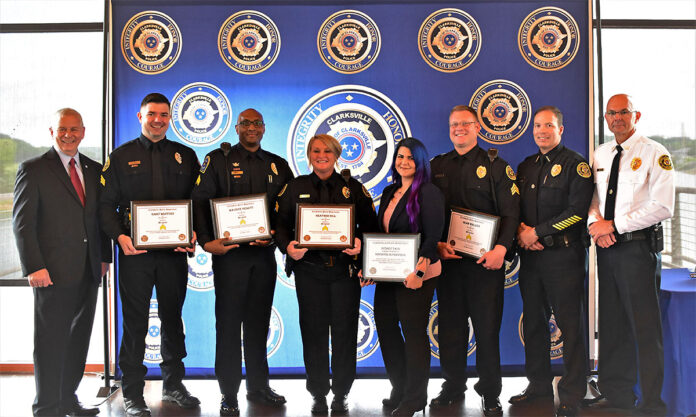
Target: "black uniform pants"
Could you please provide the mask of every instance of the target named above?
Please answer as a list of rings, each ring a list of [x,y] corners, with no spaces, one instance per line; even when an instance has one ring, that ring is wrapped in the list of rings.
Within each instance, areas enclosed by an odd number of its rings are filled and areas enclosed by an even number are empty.
[[[70,408],[77,400],[75,393],[83,376],[95,312],[98,284],[93,278],[90,266],[86,265],[83,278],[77,285],[65,287],[50,286],[41,288],[33,288],[34,300],[34,364],[36,396],[31,409],[35,415],[63,415],[62,409]]]
[[[588,373],[588,355],[585,341],[584,288],[584,280],[586,272],[586,249],[580,245],[564,248],[547,248],[541,251],[522,251],[520,263],[519,286],[523,301],[523,319],[525,354],[525,369],[529,384],[529,389],[538,393],[553,392],[550,359],[550,339],[549,324],[551,309],[562,335],[564,373],[558,384],[558,392],[561,404],[577,405],[586,395],[586,377]]]
[[[479,379],[474,388],[480,396],[498,397],[502,387],[500,359],[499,334],[502,321],[505,273],[504,268],[492,272],[475,263],[475,259],[465,258],[460,260],[451,260],[443,261],[443,272],[437,285],[440,358],[441,369],[445,380],[442,388],[452,392],[461,392],[466,390],[466,376],[468,341],[468,317],[471,318],[476,340],[476,367]]]
[[[177,253],[170,250],[153,250],[145,254],[128,256],[119,251],[119,287],[123,318],[123,334],[119,356],[119,366],[122,372],[122,386],[124,398],[135,399],[142,397],[145,377],[147,369],[143,362],[145,350],[145,339],[148,329],[149,312],[153,286],[156,288],[159,318],[161,322],[161,355],[163,360],[160,364],[164,388],[171,389],[180,384],[185,374],[183,359],[186,355],[186,351],[181,313],[186,294],[187,280],[187,256],[183,253]]]
[[[228,397],[236,398],[242,376],[241,332],[243,327],[244,356],[246,371],[246,385],[249,392],[260,390],[268,386],[269,373],[266,353],[266,345],[277,272],[273,248],[263,248],[243,246],[232,250],[223,256],[213,256],[213,266],[215,286],[216,342],[215,371],[222,394]]]
[[[666,406],[661,398],[664,368],[661,318],[658,297],[661,272],[661,262],[658,254],[651,251],[648,240],[641,240],[615,244],[608,248],[598,248],[599,312],[599,375],[598,382],[600,390],[611,403],[625,406],[632,405],[634,401],[633,388],[639,375],[643,400],[641,406],[657,414],[664,414]]]
[[[376,284],[374,300],[375,306],[375,320],[385,368],[394,391],[402,397],[400,405],[410,409],[421,409],[427,402],[427,390],[430,366],[430,348],[427,330],[430,308],[437,281],[437,277],[423,282],[423,286],[415,291],[406,287],[401,283],[380,282]]]
[[[306,388],[314,396],[326,396],[330,389],[336,396],[347,395],[355,378],[356,369],[357,337],[360,297],[360,287],[358,278],[350,278],[347,266],[324,267],[313,265],[300,261],[294,267],[296,290],[298,301],[300,326],[303,345],[303,354],[307,379]],[[331,337],[331,369],[332,383],[330,383],[329,362],[329,332]]]

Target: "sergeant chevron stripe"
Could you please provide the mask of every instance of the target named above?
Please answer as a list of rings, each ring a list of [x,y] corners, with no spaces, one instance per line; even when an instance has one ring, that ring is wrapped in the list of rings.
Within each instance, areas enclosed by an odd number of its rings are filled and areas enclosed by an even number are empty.
[[[570,217],[553,225],[553,227],[557,229],[558,230],[562,230],[573,225],[581,220],[582,220],[582,218],[576,215],[574,215]]]

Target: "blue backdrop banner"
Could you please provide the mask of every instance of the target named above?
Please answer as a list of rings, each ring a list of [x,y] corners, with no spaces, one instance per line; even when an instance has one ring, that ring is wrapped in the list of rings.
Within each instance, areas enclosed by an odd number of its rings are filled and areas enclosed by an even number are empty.
[[[172,118],[168,138],[193,147],[200,160],[224,141],[237,143],[234,126],[241,110],[255,108],[263,114],[267,129],[261,147],[286,158],[296,175],[308,173],[305,143],[316,133],[328,133],[338,138],[344,149],[338,165],[349,169],[366,186],[378,205],[383,188],[391,182],[389,170],[396,142],[411,135],[425,142],[431,157],[452,149],[448,131],[448,113],[453,106],[467,103],[476,109],[482,122],[479,143],[483,148],[496,147],[513,168],[537,150],[532,137],[531,119],[534,109],[543,105],[556,105],[564,112],[564,144],[588,157],[589,129],[589,5],[587,0],[528,1],[394,2],[317,2],[302,5],[283,1],[112,1],[113,68],[113,135],[115,147],[140,135],[136,117],[142,97],[151,92],[161,92],[172,101]],[[189,262],[189,284],[183,315],[188,355],[185,361],[188,375],[214,375],[215,334],[214,297],[211,257],[199,247]],[[282,272],[283,257],[277,250],[278,276],[267,346],[271,374],[304,374],[294,280]],[[502,366],[507,374],[523,372],[524,359],[521,298],[517,284],[518,259],[508,263],[501,340]],[[363,288],[357,353],[359,374],[384,374],[373,314],[373,287]],[[156,294],[152,295],[145,361],[152,375],[159,375],[159,324]],[[434,299],[429,327],[434,374],[439,366],[437,303]],[[557,364],[562,352],[561,334],[552,319],[552,357]],[[476,362],[475,334],[469,344],[470,366]],[[117,301],[117,344],[122,336],[120,305]]]

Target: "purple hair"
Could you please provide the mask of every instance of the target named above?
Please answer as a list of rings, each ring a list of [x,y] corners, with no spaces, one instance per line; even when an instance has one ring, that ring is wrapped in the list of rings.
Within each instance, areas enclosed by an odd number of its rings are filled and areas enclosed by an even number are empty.
[[[418,199],[421,186],[430,180],[430,166],[428,154],[426,149],[422,142],[415,138],[405,138],[398,143],[394,153],[391,171],[394,183],[401,185],[402,181],[400,174],[397,171],[395,166],[399,148],[404,147],[408,148],[411,152],[415,165],[415,173],[413,182],[411,186],[411,192],[407,201],[406,210],[409,218],[409,222],[412,232],[417,232],[419,227],[418,220],[420,210],[420,206]]]

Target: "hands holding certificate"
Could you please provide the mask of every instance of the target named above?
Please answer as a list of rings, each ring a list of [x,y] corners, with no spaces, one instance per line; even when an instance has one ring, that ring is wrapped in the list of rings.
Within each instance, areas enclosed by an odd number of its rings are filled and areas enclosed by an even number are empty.
[[[131,237],[124,234],[121,234],[117,240],[119,245],[124,254],[128,256],[142,254],[147,253],[147,250],[137,249],[134,246]],[[189,247],[178,247],[174,248],[174,252],[184,252],[191,253],[195,252],[196,234],[194,230],[192,233],[191,246]]]
[[[230,237],[224,237],[209,241],[203,246],[204,250],[215,255],[224,255],[232,249],[237,248],[241,245],[233,243],[230,243],[231,239]],[[274,241],[271,239],[257,239],[249,243],[250,246],[258,246],[265,247],[270,245]],[[275,234],[275,230],[271,230],[271,235]]]
[[[297,261],[303,258],[305,254],[308,250],[308,248],[298,248],[296,245],[300,243],[296,240],[292,240],[288,245],[286,249],[288,255],[293,259]],[[341,252],[350,256],[354,256],[359,254],[361,250],[361,242],[359,238],[355,238],[353,247],[345,249]]]
[[[478,259],[477,264],[482,264],[483,267],[489,270],[498,270],[502,267],[507,250],[504,246],[500,245],[496,245],[493,249],[485,253]]]

